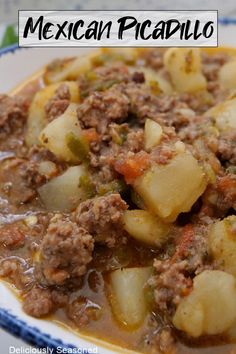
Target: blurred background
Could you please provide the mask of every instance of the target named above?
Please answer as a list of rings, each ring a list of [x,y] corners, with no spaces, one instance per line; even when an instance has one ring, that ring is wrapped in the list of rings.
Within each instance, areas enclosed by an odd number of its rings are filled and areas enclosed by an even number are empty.
[[[130,0],[129,1],[125,0],[72,0],[68,1],[62,0],[0,0],[0,48],[15,44],[18,40],[17,33],[18,9],[27,10],[33,9],[31,10],[74,10],[101,10],[105,9],[118,10],[199,10],[218,10],[220,17],[236,17],[236,0],[198,0],[194,1],[190,0]],[[13,337],[0,329],[0,339],[1,347],[0,352],[4,354],[9,353],[9,347],[11,346],[28,348],[29,346],[21,341]]]

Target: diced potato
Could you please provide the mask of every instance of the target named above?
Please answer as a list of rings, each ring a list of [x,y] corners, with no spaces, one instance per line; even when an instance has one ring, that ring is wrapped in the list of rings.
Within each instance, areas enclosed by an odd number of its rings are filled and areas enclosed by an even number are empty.
[[[229,100],[223,101],[225,102],[220,103],[205,113],[206,116],[214,118],[216,123],[216,127],[220,130],[235,129],[236,127],[236,97]]]
[[[61,82],[59,81],[70,80],[74,80],[78,79],[79,75],[88,72],[93,69],[93,60],[100,55],[101,55],[101,50],[97,50],[83,56],[80,56],[71,60],[68,60],[59,64],[60,65],[50,65],[47,69],[46,73],[45,74],[45,78],[46,82],[50,83]]]
[[[146,282],[151,275],[152,271],[152,267],[145,267],[141,268],[125,268],[116,270],[112,272],[110,276],[111,288],[111,303],[114,314],[117,320],[121,323],[131,328],[137,327],[141,325],[145,318],[147,311],[147,304],[145,299],[144,288]]]
[[[186,297],[181,300],[179,305],[173,318],[173,323],[176,328],[185,332],[192,337],[198,337],[202,335],[211,335],[224,333],[233,325],[236,320],[236,282],[233,276],[222,271],[214,270],[205,270],[194,278],[194,284],[192,292]]]
[[[161,126],[156,122],[150,119],[146,119],[145,123],[144,136],[145,145],[145,149],[148,150],[155,146],[159,144],[161,140],[163,131]]]
[[[154,164],[151,168],[135,181],[134,186],[135,190],[140,194],[143,199],[145,204],[151,211],[167,221],[170,222],[174,221],[181,212],[188,212],[194,203],[204,191],[206,187],[206,183],[205,174],[195,158],[187,152],[177,154],[167,165],[162,165]]]
[[[78,166],[74,166],[67,169],[63,174],[52,179],[48,182],[42,186],[38,188],[38,192],[41,199],[47,209],[51,211],[59,211],[64,212],[73,210],[79,203],[85,199],[84,191],[80,186],[80,179],[86,172],[84,167],[82,165]]]
[[[161,246],[167,239],[167,235],[170,229],[170,225],[165,223],[161,220],[149,212],[145,210],[128,210],[123,214],[124,229],[133,237],[137,240],[153,246]]]
[[[68,138],[69,134],[73,134],[74,138],[81,139],[81,130],[77,116],[76,112],[77,108],[77,104],[70,104],[66,111],[63,114],[52,121],[44,128],[40,134],[39,139],[42,145],[44,146],[54,154],[60,159],[64,161],[71,162],[79,162],[80,158],[74,154],[68,146]]]
[[[64,83],[68,86],[70,93],[70,98],[71,102],[79,102],[79,91],[78,84],[74,82],[61,82],[44,87],[43,89],[36,93],[32,102],[30,106],[29,111],[27,123],[27,130],[25,138],[26,144],[29,146],[39,143],[38,138],[40,133],[47,123],[46,113],[45,110],[45,106],[49,99],[52,98],[59,86]]]
[[[207,89],[206,88],[207,81],[201,71],[201,53],[199,48],[170,48],[165,52],[164,57],[164,64],[166,69],[169,73],[171,77],[172,82],[175,88],[179,92],[194,92]]]
[[[209,241],[209,247],[214,259],[218,261],[222,269],[236,276],[236,216],[230,216],[220,221],[214,223],[210,230]]]
[[[144,74],[145,78],[145,83],[153,88],[156,86],[156,90],[155,91],[169,95],[173,92],[173,89],[171,85],[161,74],[154,70],[150,68],[138,66],[139,67],[130,67],[129,71],[132,73],[133,72],[141,72]]]
[[[228,62],[221,67],[219,71],[219,82],[222,87],[229,89],[236,89],[236,60],[233,60]]]

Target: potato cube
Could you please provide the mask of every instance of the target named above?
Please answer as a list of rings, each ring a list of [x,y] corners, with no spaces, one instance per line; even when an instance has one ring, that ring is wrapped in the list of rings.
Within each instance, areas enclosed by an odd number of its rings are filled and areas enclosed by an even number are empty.
[[[194,278],[194,285],[191,293],[180,301],[173,319],[173,323],[175,327],[185,332],[192,337],[198,337],[202,335],[212,335],[224,333],[233,326],[236,320],[236,282],[233,276],[222,271],[216,270],[205,270]]]
[[[161,140],[163,131],[162,132],[162,127],[156,122],[150,119],[146,119],[144,133],[145,148],[146,150],[150,150],[153,147],[159,144]]]
[[[65,212],[73,210],[79,203],[85,199],[85,194],[83,190],[80,186],[80,178],[86,173],[84,168],[81,164],[80,166],[74,166],[67,169],[63,174],[52,179],[50,181],[38,188],[38,193],[46,208],[51,211],[61,211]]]
[[[212,254],[215,260],[217,260],[220,265],[222,269],[236,276],[236,216],[230,216],[220,221],[214,223],[211,228],[209,236],[209,247]]]
[[[110,276],[111,286],[111,296],[110,298],[113,311],[116,318],[120,323],[131,328],[136,328],[141,325],[144,320],[147,313],[147,304],[145,299],[144,288],[146,282],[153,272],[151,267],[141,267],[139,268],[130,268],[118,269],[112,272]]]
[[[70,94],[70,100],[72,103],[79,102],[80,97],[79,92],[78,84],[74,82],[70,82],[66,81],[66,82],[55,83],[45,87],[36,93],[30,106],[29,111],[27,123],[27,129],[25,139],[27,146],[31,146],[39,143],[38,138],[40,133],[47,123],[46,113],[45,110],[45,106],[49,99],[53,97],[55,93],[55,91],[59,88],[61,84],[65,84],[68,86]]]
[[[166,51],[164,58],[164,63],[165,67],[169,73],[174,86],[178,92],[195,92],[201,90],[205,90],[207,81],[201,71],[201,53],[199,48],[171,48]]]
[[[145,210],[128,210],[123,214],[124,229],[133,237],[137,240],[152,246],[160,246],[167,240],[167,236],[170,229],[170,225],[165,223],[157,217]]]
[[[182,212],[186,212],[190,211],[191,207],[204,191],[206,187],[206,183],[205,174],[195,158],[189,152],[185,152],[176,155],[168,164],[164,165],[155,164],[151,168],[135,181],[134,186],[135,190],[139,193],[147,207],[154,213],[169,222],[175,221],[178,215]]]
[[[233,60],[228,62],[221,67],[219,71],[219,81],[222,87],[229,89],[236,89],[236,60]]]
[[[206,116],[214,118],[215,120],[216,127],[221,131],[232,129],[236,129],[236,98],[233,98],[220,103],[205,113]]]
[[[79,122],[77,118],[76,110],[78,105],[74,104],[70,104],[66,111],[63,114],[52,121],[44,128],[40,134],[39,139],[42,145],[44,146],[54,154],[60,159],[67,162],[79,162],[80,160],[79,156],[77,156],[69,149],[68,144],[68,139],[69,134],[73,134],[74,138],[81,139],[81,130]]]

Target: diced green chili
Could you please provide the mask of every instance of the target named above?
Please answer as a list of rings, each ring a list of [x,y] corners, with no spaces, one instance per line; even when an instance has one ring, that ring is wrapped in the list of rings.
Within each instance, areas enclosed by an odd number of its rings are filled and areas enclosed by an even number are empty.
[[[97,79],[97,75],[94,71],[90,71],[85,74],[85,79],[89,81],[95,81]]]
[[[161,90],[158,82],[154,80],[152,80],[149,82],[151,89],[152,93],[155,95],[157,95],[161,93]]]
[[[100,195],[104,195],[108,193],[119,193],[121,194],[126,192],[127,188],[127,186],[123,180],[119,180],[117,179],[115,180],[114,180],[109,183],[104,184],[99,187],[98,190],[98,194]]]
[[[95,196],[96,195],[96,191],[95,186],[92,181],[89,175],[90,174],[85,174],[80,177],[80,182],[79,186],[81,187],[85,194],[86,199],[87,198],[91,198]]]
[[[77,137],[71,132],[66,135],[66,144],[67,146],[73,154],[81,159],[81,161],[85,161],[88,159],[89,149],[89,144],[85,137]]]

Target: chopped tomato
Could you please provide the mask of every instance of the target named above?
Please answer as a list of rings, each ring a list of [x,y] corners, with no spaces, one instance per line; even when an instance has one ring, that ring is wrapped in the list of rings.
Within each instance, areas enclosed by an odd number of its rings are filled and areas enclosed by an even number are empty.
[[[184,256],[188,250],[194,238],[194,228],[191,224],[187,224],[183,229],[183,233],[178,243],[176,251],[173,257],[174,261],[178,258]]]
[[[114,167],[117,172],[123,175],[127,184],[132,184],[135,180],[137,177],[141,176],[144,172],[150,165],[150,160],[149,155],[145,152],[143,151],[138,153],[123,160],[119,160],[115,162]]]
[[[226,190],[233,189],[235,190],[236,188],[236,178],[231,176],[224,176],[226,177],[222,177],[218,182],[219,189],[223,192]]]
[[[82,133],[83,135],[87,140],[89,142],[97,141],[99,140],[99,136],[95,129],[93,128],[84,130],[83,131]]]

